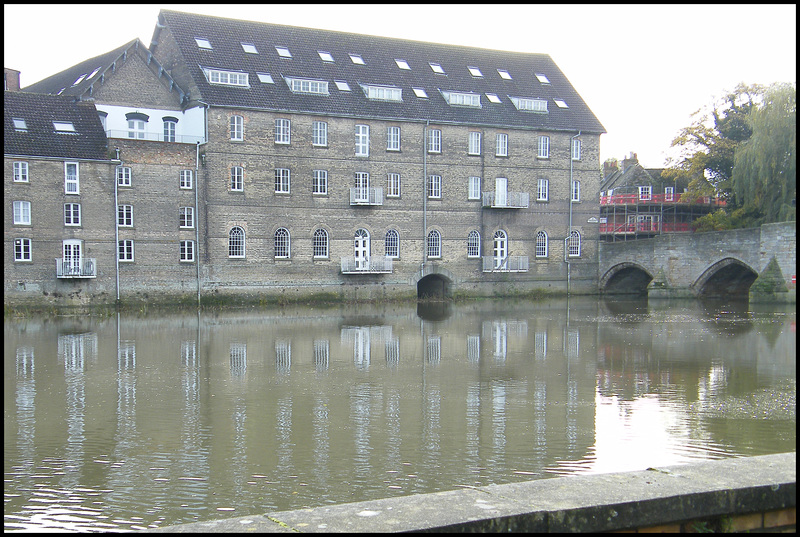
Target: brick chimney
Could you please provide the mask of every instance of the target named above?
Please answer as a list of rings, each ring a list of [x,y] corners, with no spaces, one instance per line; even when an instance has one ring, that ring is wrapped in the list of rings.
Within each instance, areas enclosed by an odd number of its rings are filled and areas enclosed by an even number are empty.
[[[20,91],[20,72],[9,68],[4,68],[4,91]]]
[[[607,177],[618,170],[619,162],[615,159],[607,159],[603,164],[603,178]]]
[[[638,159],[636,153],[631,152],[629,157],[623,159],[622,164],[622,171],[624,172],[632,166],[638,163]]]

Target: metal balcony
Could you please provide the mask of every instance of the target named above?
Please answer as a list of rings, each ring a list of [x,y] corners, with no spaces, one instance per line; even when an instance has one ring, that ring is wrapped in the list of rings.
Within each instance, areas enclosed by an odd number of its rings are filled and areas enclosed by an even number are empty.
[[[505,258],[497,258],[493,256],[482,256],[483,272],[528,272],[529,260],[528,256],[509,256]]]
[[[164,135],[160,133],[133,133],[127,130],[107,130],[106,134],[108,138],[119,138],[133,140],[156,141],[165,142]],[[170,143],[178,143],[189,144],[204,143],[205,141],[204,136],[190,135],[175,135]]]
[[[96,259],[92,258],[83,258],[79,260],[61,259],[55,259],[56,265],[56,278],[96,278],[97,274],[97,268]]]
[[[383,256],[374,256],[366,259],[351,257],[341,257],[341,274],[370,274],[393,273],[392,258]]]
[[[378,206],[383,204],[383,187],[352,187],[350,190],[350,205],[355,205]]]
[[[486,208],[506,208],[510,209],[529,208],[529,193],[525,192],[507,192],[505,196],[501,196],[498,200],[495,192],[486,192],[482,194],[482,205]]]

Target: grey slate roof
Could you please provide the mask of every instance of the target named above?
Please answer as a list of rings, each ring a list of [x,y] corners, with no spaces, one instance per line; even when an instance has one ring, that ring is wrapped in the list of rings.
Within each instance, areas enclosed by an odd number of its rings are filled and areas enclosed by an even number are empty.
[[[204,101],[211,105],[364,118],[382,118],[443,123],[447,122],[593,133],[606,131],[549,55],[500,51],[237,20],[163,10],[158,19],[175,37],[181,55]],[[208,84],[202,67],[249,73],[249,88],[243,88]],[[284,79],[284,75],[328,81],[330,94],[326,96],[292,93]],[[368,100],[359,84],[396,86],[402,89],[402,103]],[[482,107],[450,106],[439,91],[480,92]],[[526,98],[548,99],[548,114],[518,111],[510,100],[510,96]],[[156,53],[162,30],[157,25],[150,49]],[[275,46],[288,47],[292,59],[279,57]],[[258,72],[271,74],[275,84],[260,83]],[[210,40],[212,50],[200,49],[194,38]],[[259,54],[245,53],[240,43],[254,44]],[[352,91],[340,91],[335,84],[336,80],[346,80]],[[412,87],[423,87],[429,98],[415,97]],[[330,52],[335,62],[323,62],[317,51]],[[361,55],[366,65],[354,64],[349,57],[350,53]],[[495,93],[503,101],[499,104],[490,103],[485,93]],[[394,59],[405,59],[412,69],[400,70]],[[472,77],[467,66],[479,67],[483,78]],[[436,74],[428,63],[440,63],[446,74]],[[535,73],[545,73],[551,84],[540,84]],[[556,106],[554,98],[563,99],[570,107],[565,109]],[[502,79],[497,69],[507,70],[513,79]]]
[[[10,155],[75,159],[109,160],[107,153],[107,140],[95,106],[88,102],[77,102],[75,97],[4,91],[4,155]],[[56,132],[52,121],[73,122],[75,133]],[[18,131],[14,125],[13,118],[25,119],[27,131]]]

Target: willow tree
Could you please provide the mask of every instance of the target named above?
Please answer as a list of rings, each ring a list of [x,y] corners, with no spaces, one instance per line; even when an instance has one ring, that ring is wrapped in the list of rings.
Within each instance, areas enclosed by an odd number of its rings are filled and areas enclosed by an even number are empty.
[[[763,216],[764,223],[796,220],[796,88],[788,83],[768,87],[761,104],[753,108],[748,115],[748,124],[753,134],[736,149],[733,170],[733,186],[736,197],[742,206],[757,209]]]

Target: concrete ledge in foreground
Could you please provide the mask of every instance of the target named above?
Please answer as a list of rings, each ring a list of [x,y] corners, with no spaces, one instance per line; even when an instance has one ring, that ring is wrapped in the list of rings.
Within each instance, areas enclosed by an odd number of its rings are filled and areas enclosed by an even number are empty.
[[[309,532],[584,532],[653,529],[679,531],[691,524],[700,524],[699,528],[732,531],[757,531],[794,530],[796,522],[796,452],[771,455],[710,461],[631,472],[563,477],[415,495],[195,523],[149,530],[153,532],[196,533],[253,532],[262,533]]]

